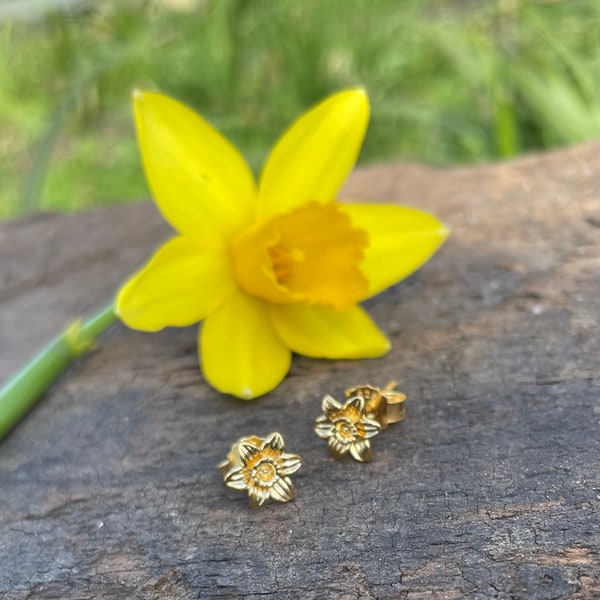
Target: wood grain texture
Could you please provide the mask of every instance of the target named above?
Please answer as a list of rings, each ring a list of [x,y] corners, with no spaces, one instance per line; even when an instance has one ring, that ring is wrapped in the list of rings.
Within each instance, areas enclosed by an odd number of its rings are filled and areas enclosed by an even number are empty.
[[[295,358],[289,377],[272,393],[249,404],[220,395],[205,384],[197,368],[195,327],[146,335],[115,325],[92,355],[78,362],[0,448],[0,599],[62,598],[195,599],[290,599],[571,598],[580,600],[600,597],[600,191],[598,143],[492,166],[443,170],[403,163],[357,170],[343,191],[344,198],[383,200],[416,206],[433,212],[452,227],[452,236],[436,257],[418,273],[369,302],[368,309],[394,343],[389,355],[379,360],[352,362]],[[70,319],[108,300],[118,285],[170,232],[148,203],[68,216],[49,215],[0,225],[0,378],[5,378]],[[334,461],[312,429],[322,396],[359,383],[383,384],[397,378],[407,395],[407,418],[373,439],[373,462]],[[295,475],[296,500],[251,512],[246,496],[224,487],[216,466],[239,436],[282,431],[289,451],[302,454],[305,466]]]

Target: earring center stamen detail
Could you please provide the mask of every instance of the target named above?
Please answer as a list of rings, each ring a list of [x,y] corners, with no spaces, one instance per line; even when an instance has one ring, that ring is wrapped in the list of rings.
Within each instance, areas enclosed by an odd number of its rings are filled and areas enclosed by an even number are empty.
[[[277,473],[276,467],[270,462],[265,461],[258,466],[255,470],[256,476],[259,481],[268,484],[272,482]]]
[[[335,427],[337,434],[341,437],[350,441],[356,437],[357,432],[355,427],[346,419],[340,419],[335,423]]]

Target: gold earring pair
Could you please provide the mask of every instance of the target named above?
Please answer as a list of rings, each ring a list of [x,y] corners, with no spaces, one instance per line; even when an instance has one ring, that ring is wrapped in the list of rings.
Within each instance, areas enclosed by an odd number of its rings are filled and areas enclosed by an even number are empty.
[[[392,381],[382,389],[367,385],[350,388],[345,393],[347,400],[342,405],[329,395],[322,399],[322,414],[316,419],[315,431],[318,436],[327,440],[332,454],[337,460],[348,454],[358,461],[366,462],[372,459],[370,439],[392,424],[403,419],[405,395],[395,390],[397,383]],[[256,508],[271,500],[286,502],[293,498],[294,488],[290,476],[301,468],[302,461],[299,455],[284,452],[285,443],[281,434],[274,432],[264,438],[252,436],[239,439],[232,447],[226,459],[217,465],[227,486],[239,490],[247,490],[251,507]]]

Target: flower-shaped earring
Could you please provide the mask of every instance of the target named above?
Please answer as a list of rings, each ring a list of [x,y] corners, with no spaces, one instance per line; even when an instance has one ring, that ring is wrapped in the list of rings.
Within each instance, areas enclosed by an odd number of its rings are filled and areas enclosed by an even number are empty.
[[[301,458],[297,455],[284,453],[284,440],[280,433],[273,433],[264,439],[254,436],[239,439],[232,447],[227,459],[218,465],[227,486],[239,490],[247,490],[251,507],[256,508],[263,505],[269,499],[286,502],[292,499],[294,492],[294,487],[289,476],[297,471],[301,466]]]
[[[315,431],[320,438],[327,439],[331,453],[336,458],[340,458],[349,452],[357,461],[366,462],[371,460],[370,439],[379,433],[391,423],[404,419],[404,410],[403,403],[406,398],[404,394],[394,391],[397,382],[391,382],[382,390],[369,385],[355,387],[346,391],[347,400],[343,405],[328,395],[323,398],[322,406],[323,414],[316,419]]]

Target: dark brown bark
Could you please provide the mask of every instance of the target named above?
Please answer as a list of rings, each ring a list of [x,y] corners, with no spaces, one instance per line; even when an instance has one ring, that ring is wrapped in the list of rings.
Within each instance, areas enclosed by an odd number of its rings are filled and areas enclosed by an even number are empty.
[[[295,358],[290,375],[274,392],[249,404],[222,396],[206,385],[197,367],[195,327],[146,335],[115,325],[95,352],[76,364],[0,448],[0,599],[53,598],[395,599],[454,598],[600,598],[600,411],[599,144],[588,145],[487,167],[444,170],[401,164],[360,169],[350,178],[343,197],[391,201],[427,209],[452,226],[452,236],[436,257],[418,273],[369,302],[368,309],[394,343],[391,353],[380,360],[352,362]],[[149,203],[68,216],[48,215],[0,225],[0,378],[4,379],[68,321],[108,300],[118,285],[170,232]],[[341,398],[344,388],[361,383],[383,384],[395,378],[408,396],[406,421],[391,426],[373,441],[373,462],[332,461],[325,443],[311,431],[324,393]],[[281,431],[291,452],[302,454],[305,466],[293,477],[298,491],[293,502],[250,511],[246,496],[224,487],[216,466],[239,436]]]

